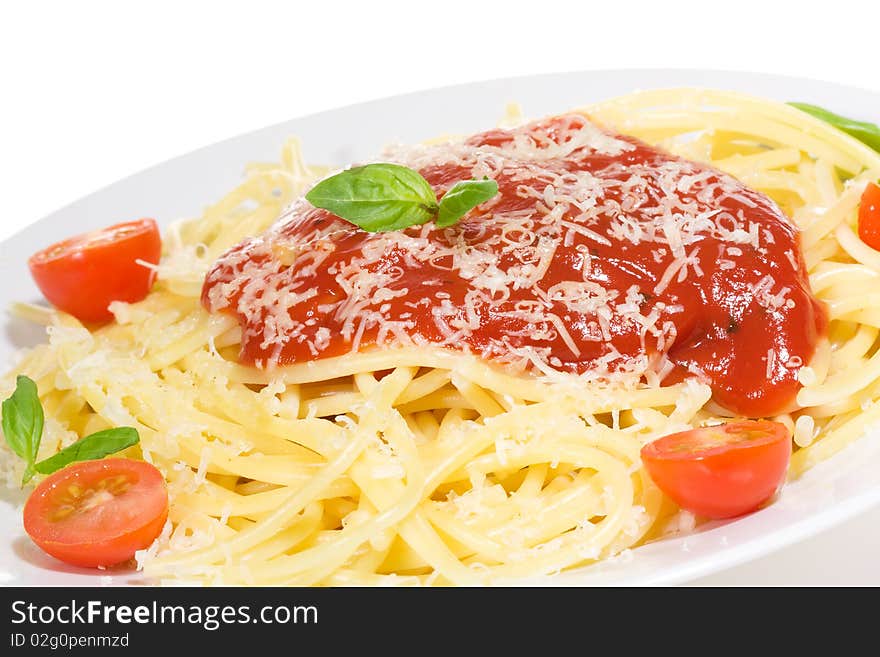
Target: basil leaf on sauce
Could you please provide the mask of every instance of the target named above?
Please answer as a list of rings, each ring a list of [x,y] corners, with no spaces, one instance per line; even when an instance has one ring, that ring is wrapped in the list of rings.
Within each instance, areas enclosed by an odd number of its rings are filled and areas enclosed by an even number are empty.
[[[461,181],[452,186],[439,203],[431,186],[417,171],[397,164],[378,163],[351,168],[322,180],[304,196],[315,207],[327,210],[369,232],[379,232],[400,230],[432,220],[441,228],[452,226],[473,208],[498,194],[497,182],[489,179]]]
[[[323,180],[313,187],[304,197],[315,207],[325,209],[369,232],[401,230],[410,226],[422,224],[434,218],[438,208],[436,197],[430,185],[418,172],[403,166],[387,163],[380,163],[351,168]]]
[[[136,429],[129,427],[118,427],[96,432],[85,437],[63,449],[51,457],[35,464],[34,469],[41,474],[50,474],[74,462],[99,459],[127,448],[139,442],[139,435]]]
[[[7,443],[15,454],[26,461],[26,467],[22,483],[26,483],[34,476],[34,463],[39,449],[44,423],[44,415],[35,382],[27,376],[19,375],[16,380],[16,388],[11,396],[2,402],[2,430]]]
[[[874,150],[880,153],[880,127],[872,123],[854,120],[834,113],[821,107],[805,103],[795,102],[789,102],[788,104],[826,122],[860,141]]]
[[[486,178],[482,180],[459,181],[440,200],[436,225],[441,228],[453,225],[476,206],[494,197],[498,192],[498,184],[493,180]]]

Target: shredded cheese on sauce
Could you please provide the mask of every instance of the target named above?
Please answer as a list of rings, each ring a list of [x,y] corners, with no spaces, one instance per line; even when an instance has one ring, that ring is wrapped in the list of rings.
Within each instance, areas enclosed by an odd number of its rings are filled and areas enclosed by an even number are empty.
[[[499,180],[502,192],[459,225],[438,231],[430,223],[403,231],[371,234],[357,242],[358,248],[343,247],[359,230],[297,199],[266,233],[235,248],[208,275],[206,301],[210,311],[229,310],[243,318],[244,343],[257,343],[262,354],[255,362],[264,367],[287,363],[291,345],[305,344],[307,357],[319,357],[334,346],[320,316],[332,316],[350,353],[367,347],[409,347],[429,344],[469,351],[488,317],[506,320],[504,334],[480,341],[479,356],[537,372],[571,371],[616,384],[661,379],[670,372],[670,360],[646,357],[647,353],[671,349],[682,308],[671,286],[706,277],[707,271],[741,269],[755,251],[767,258],[766,244],[775,243],[774,232],[794,230],[772,201],[716,169],[662,154],[644,156],[637,142],[615,136],[579,115],[568,115],[485,136],[425,145],[389,147],[380,159],[421,170],[441,196],[456,180],[486,176]],[[594,271],[596,253],[611,248],[626,258],[626,250],[648,244],[654,263],[663,264],[662,276],[620,289]],[[756,284],[747,283],[749,293],[761,307],[776,311],[785,305],[790,289],[768,274]],[[324,266],[343,296],[332,296],[313,311],[307,302],[328,292],[315,276]],[[638,335],[639,350],[620,351],[611,341],[626,330]],[[447,292],[450,275],[466,282],[467,292],[454,300]],[[577,258],[567,279],[559,280],[554,267],[574,254]],[[757,208],[778,224],[772,231],[753,220]],[[431,321],[430,336],[421,329],[418,319],[427,314]],[[717,255],[700,245],[708,238],[717,244]],[[433,272],[410,281],[409,271]],[[799,263],[792,257],[792,271],[803,272]],[[585,342],[595,345],[587,355]]]

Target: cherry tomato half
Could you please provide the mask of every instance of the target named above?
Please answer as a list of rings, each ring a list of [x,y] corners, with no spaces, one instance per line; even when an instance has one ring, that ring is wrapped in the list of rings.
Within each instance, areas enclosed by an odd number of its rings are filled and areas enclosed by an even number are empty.
[[[869,183],[866,187],[861,198],[859,209],[858,226],[858,233],[861,240],[870,247],[876,250],[880,250],[880,186],[874,183]]]
[[[32,276],[46,299],[59,309],[89,323],[103,323],[113,318],[107,306],[113,301],[135,302],[145,298],[155,278],[155,271],[137,263],[137,259],[157,265],[161,254],[161,239],[156,222],[150,218],[122,223],[100,230],[76,236],[57,243],[31,256],[28,262]]]
[[[160,533],[168,515],[168,496],[164,478],[154,466],[142,461],[118,458],[77,462],[54,473],[41,482],[29,497],[24,508],[24,528],[34,542],[48,554],[66,563],[83,567],[111,566],[131,559],[137,550],[147,548]]]
[[[783,482],[791,454],[791,435],[784,424],[764,420],[733,421],[722,425],[694,429],[666,436],[644,446],[641,451],[642,460],[650,476],[661,490],[681,507],[698,515],[713,518],[724,518],[738,516],[755,510],[772,496]]]

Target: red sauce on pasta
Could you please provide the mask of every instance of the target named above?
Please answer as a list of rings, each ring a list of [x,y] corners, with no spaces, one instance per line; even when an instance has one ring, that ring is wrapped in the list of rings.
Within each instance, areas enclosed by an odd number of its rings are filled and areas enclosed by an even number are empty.
[[[796,231],[772,200],[711,167],[684,160],[634,139],[602,131],[581,115],[552,118],[512,130],[491,130],[455,144],[392,151],[387,158],[418,169],[440,195],[459,180],[486,175],[498,181],[499,194],[449,229],[436,229],[431,223],[394,233],[368,233],[300,199],[266,233],[236,246],[217,261],[205,280],[203,302],[209,310],[234,314],[243,328],[241,361],[259,366],[296,363],[372,349],[423,345],[470,351],[502,366],[579,373],[590,379],[614,381],[623,378],[667,384],[692,375],[710,385],[716,402],[745,416],[768,416],[791,407],[798,389],[797,370],[809,361],[826,324],[825,312],[811,294]]]

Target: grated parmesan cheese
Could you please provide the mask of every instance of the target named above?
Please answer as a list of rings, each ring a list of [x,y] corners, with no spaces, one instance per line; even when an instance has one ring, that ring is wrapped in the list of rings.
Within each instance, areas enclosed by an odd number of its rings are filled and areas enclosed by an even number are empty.
[[[675,365],[666,355],[678,338],[678,323],[689,312],[677,297],[678,291],[711,284],[712,273],[737,270],[747,252],[780,242],[792,227],[771,201],[720,171],[658,151],[603,130],[578,115],[565,115],[471,138],[411,146],[393,145],[381,158],[419,170],[441,196],[458,180],[485,176],[498,181],[500,193],[452,227],[438,229],[430,222],[401,231],[366,233],[301,199],[290,205],[267,232],[231,249],[207,275],[204,298],[210,310],[232,312],[240,317],[244,349],[259,367],[378,347],[444,346],[548,376],[566,371],[617,384],[642,380],[660,382]],[[769,268],[758,281],[746,281],[746,294],[762,309],[781,313],[793,309],[792,286],[780,284]],[[626,251],[639,248],[649,256],[650,275]],[[615,341],[630,334],[638,340],[622,350]],[[616,274],[631,276],[633,283],[617,287]],[[700,377],[703,371],[692,362],[687,368]],[[775,366],[775,355],[767,361],[768,377]],[[773,223],[759,221],[759,210]]]

